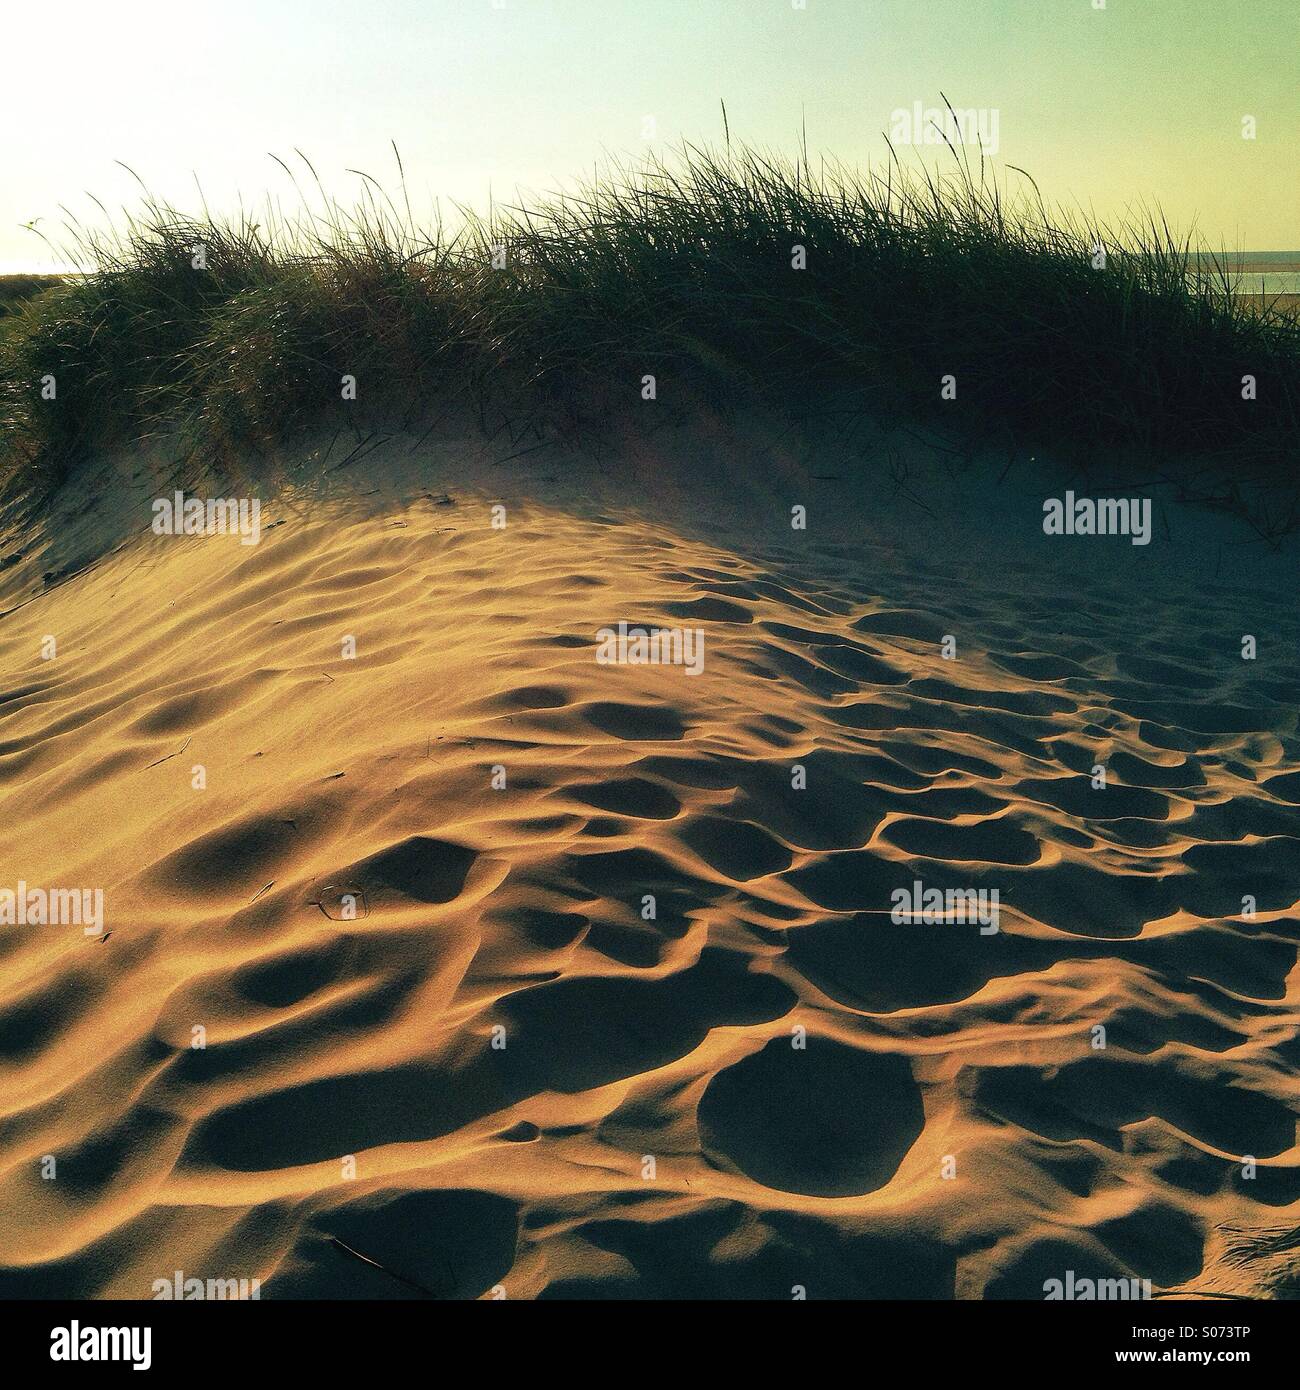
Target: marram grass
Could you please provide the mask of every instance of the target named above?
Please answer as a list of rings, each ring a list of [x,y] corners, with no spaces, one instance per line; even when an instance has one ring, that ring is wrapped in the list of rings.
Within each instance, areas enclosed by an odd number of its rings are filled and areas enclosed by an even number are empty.
[[[956,160],[949,173],[856,173],[839,166],[691,148],[635,169],[613,166],[581,191],[483,217],[465,214],[455,235],[424,230],[371,179],[355,210],[316,193],[297,218],[194,219],[147,198],[140,214],[109,235],[69,227],[72,254],[87,272],[15,303],[0,321],[0,464],[11,490],[31,499],[60,484],[91,454],[167,434],[195,457],[253,456],[326,419],[426,418],[451,403],[573,420],[619,403],[645,409],[643,382],[653,376],[657,403],[703,397],[804,409],[847,387],[870,412],[1010,430],[1033,443],[1147,456],[1157,465],[1216,469],[1224,479],[1293,480],[1300,455],[1300,320],[1233,298],[1227,258],[1212,261],[1154,217],[1117,229],[1095,229]]]

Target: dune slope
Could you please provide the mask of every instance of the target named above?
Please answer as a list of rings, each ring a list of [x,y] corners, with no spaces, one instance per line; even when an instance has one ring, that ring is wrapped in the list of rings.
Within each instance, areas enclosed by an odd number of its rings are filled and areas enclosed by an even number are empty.
[[[1097,541],[1065,569],[951,508],[939,534],[896,492],[811,508],[808,532],[790,530],[790,505],[820,486],[798,459],[765,496],[700,497],[637,464],[616,480],[533,465],[471,471],[451,448],[403,479],[321,504],[268,502],[261,541],[134,534],[89,569],[0,603],[0,793],[5,803],[1,884],[104,888],[104,935],[61,924],[0,929],[0,1295],[148,1297],[157,1278],[259,1278],[262,1297],[996,1297],[1039,1297],[1051,1277],[1140,1277],[1154,1285],[1285,1296],[1300,1287],[1300,1154],[1296,1146],[1300,805],[1295,589],[1210,564],[1198,537],[1173,572],[1119,540]],[[703,668],[599,663],[597,632],[622,622],[699,630]],[[890,920],[892,892],[914,884],[999,892],[999,926]],[[1258,634],[1259,657],[1241,660],[1241,634]]]

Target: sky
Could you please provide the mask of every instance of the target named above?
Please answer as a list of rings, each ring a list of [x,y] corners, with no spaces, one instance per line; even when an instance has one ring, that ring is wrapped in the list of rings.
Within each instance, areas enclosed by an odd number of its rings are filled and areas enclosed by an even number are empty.
[[[809,151],[866,167],[882,162],[898,111],[941,106],[941,94],[997,135],[997,160],[1027,169],[1047,197],[1112,219],[1157,204],[1174,226],[1236,251],[1300,248],[1300,0],[221,0],[217,4],[176,0],[7,0],[0,21],[7,56],[0,85],[0,272],[49,263],[52,255],[24,223],[58,237],[61,204],[86,222],[102,221],[91,193],[115,213],[139,205],[140,188],[117,161],[130,165],[154,194],[191,210],[202,193],[215,213],[256,206],[269,194],[294,203],[293,185],[268,153],[293,161],[295,146],[309,156],[332,194],[354,201],[361,169],[395,188],[394,140],[400,149],[416,216],[565,186],[608,154],[638,157],[682,141],[721,142],[724,101],[733,138],[794,154],[805,130]]]

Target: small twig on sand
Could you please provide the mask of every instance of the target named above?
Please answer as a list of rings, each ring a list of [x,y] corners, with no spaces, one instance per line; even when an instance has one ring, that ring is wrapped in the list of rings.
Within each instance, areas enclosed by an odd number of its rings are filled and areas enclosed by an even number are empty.
[[[441,1298],[441,1294],[432,1291],[415,1281],[385,1266],[368,1256],[349,1246],[336,1237],[331,1237],[331,1243],[338,1249],[368,1265],[377,1269],[403,1284],[431,1298]]]
[[[187,737],[186,741],[176,753],[166,756],[148,765],[147,770],[173,758],[182,755],[191,742],[191,737]]]

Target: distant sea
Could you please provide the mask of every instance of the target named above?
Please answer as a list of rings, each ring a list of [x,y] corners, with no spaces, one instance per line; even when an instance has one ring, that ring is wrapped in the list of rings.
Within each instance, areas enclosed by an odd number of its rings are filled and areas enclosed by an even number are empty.
[[[1248,294],[1300,294],[1300,251],[1253,251],[1227,254],[1221,258],[1228,268],[1230,281],[1234,290]],[[1204,262],[1208,267],[1212,264],[1207,257]]]
[[[1241,294],[1300,295],[1300,251],[1252,251],[1248,252],[1231,252],[1219,257],[1229,268],[1232,288]],[[39,262],[0,262],[0,276],[35,274],[74,275],[78,273],[73,267]],[[1204,257],[1203,262],[1206,268],[1212,268],[1212,258]]]
[[[1248,273],[1230,276],[1233,291],[1243,293],[1286,294],[1300,294],[1300,271],[1270,272]]]

